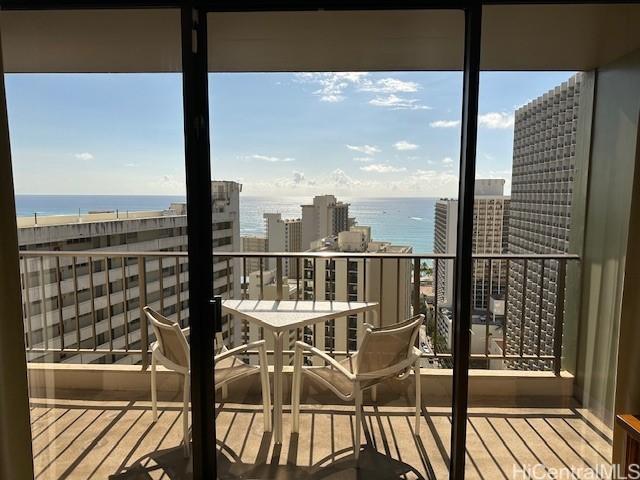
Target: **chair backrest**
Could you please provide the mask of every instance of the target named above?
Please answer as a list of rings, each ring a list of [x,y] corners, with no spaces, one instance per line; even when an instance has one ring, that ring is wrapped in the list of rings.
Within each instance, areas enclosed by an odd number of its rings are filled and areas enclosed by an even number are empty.
[[[409,359],[413,355],[416,339],[424,319],[424,315],[417,315],[403,322],[387,326],[366,329],[361,345],[356,356],[356,373],[363,374],[382,370],[391,367]]]
[[[144,306],[144,311],[151,324],[158,343],[158,347],[162,355],[172,362],[182,367],[189,368],[190,364],[190,359],[189,346],[185,336],[178,324],[160,314],[148,306]]]

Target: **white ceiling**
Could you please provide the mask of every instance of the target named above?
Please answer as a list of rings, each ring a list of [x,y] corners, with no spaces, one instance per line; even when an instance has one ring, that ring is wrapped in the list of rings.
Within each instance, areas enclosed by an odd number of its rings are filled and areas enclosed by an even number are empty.
[[[458,11],[418,11],[221,13],[209,13],[209,63],[211,71],[453,70],[462,68],[464,26],[462,13]],[[178,10],[84,10],[80,11],[3,11],[0,16],[5,72],[151,72],[180,71],[180,19]],[[482,68],[486,70],[586,70],[598,67],[640,48],[640,5],[516,5],[510,6],[485,6],[483,15]]]

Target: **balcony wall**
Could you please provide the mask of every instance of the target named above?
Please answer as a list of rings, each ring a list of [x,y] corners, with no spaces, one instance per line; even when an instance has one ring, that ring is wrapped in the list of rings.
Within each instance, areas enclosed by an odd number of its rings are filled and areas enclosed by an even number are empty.
[[[150,370],[141,370],[139,366],[129,365],[105,365],[32,363],[28,365],[29,384],[32,397],[45,394],[51,398],[64,398],[84,395],[88,393],[106,391],[112,396],[120,394],[124,400],[132,397],[150,399]],[[483,370],[470,370],[469,395],[473,402],[502,406],[504,402],[511,403],[537,398],[542,403],[555,406],[569,404],[573,396],[573,375],[563,372],[559,377],[550,372],[533,371],[529,372],[504,370],[497,371]],[[425,369],[421,370],[422,397],[427,404],[451,405],[452,371],[448,369]],[[382,404],[388,403],[413,405],[413,380],[403,381],[388,381],[379,387],[377,401]],[[255,375],[230,383],[228,401],[235,403],[260,403],[259,376]],[[342,402],[329,391],[321,388],[314,382],[305,380],[306,386],[303,391],[303,402],[333,404]],[[182,389],[179,376],[158,367],[158,390],[168,396],[173,396]],[[284,397],[286,405],[291,397],[291,388],[292,367],[284,367]]]

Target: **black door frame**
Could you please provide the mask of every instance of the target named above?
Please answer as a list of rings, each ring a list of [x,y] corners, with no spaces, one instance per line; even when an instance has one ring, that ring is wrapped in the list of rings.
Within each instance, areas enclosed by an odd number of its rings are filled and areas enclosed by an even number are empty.
[[[215,318],[219,311],[213,308],[213,246],[209,120],[207,40],[206,12],[190,3],[181,7],[181,41],[183,69],[183,89],[188,236],[191,386],[193,472],[196,479],[216,479],[217,467],[215,441],[216,437],[215,420],[214,337],[220,318]]]
[[[476,152],[482,2],[429,0],[416,1],[408,0],[328,0],[315,2],[306,0],[278,0],[274,1],[244,0],[201,1],[193,0],[99,0],[90,3],[82,0],[0,0],[0,7],[4,10],[116,9],[131,8],[180,8],[183,87],[183,101],[188,230],[188,254],[190,274],[191,382],[193,461],[194,479],[210,479],[216,476],[214,361],[214,336],[218,319],[212,302],[213,286],[211,175],[209,126],[207,36],[207,12],[350,10],[371,10],[428,9],[461,10],[465,13],[464,65],[457,241],[454,275],[454,306],[453,349],[454,357],[453,380],[453,411],[450,462],[450,479],[464,479],[471,316],[473,210]],[[517,1],[503,2],[496,1],[487,3],[523,3]],[[563,3],[585,3],[571,0]]]

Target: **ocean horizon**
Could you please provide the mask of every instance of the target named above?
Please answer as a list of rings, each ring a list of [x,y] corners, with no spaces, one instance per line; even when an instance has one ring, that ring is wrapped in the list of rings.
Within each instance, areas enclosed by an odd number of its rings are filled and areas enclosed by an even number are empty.
[[[433,251],[434,210],[437,198],[421,197],[339,197],[340,200],[350,203],[350,216],[356,218],[357,224],[371,226],[373,239],[411,246],[416,253],[428,253]],[[179,195],[44,195],[16,194],[17,216],[86,214],[91,211],[118,211],[122,212],[167,209],[172,202],[185,202],[187,197]],[[299,218],[301,214],[300,204],[311,202],[311,197],[273,197],[240,195],[240,225],[241,235],[265,235],[265,229],[262,214],[267,213],[281,213],[284,218]]]

